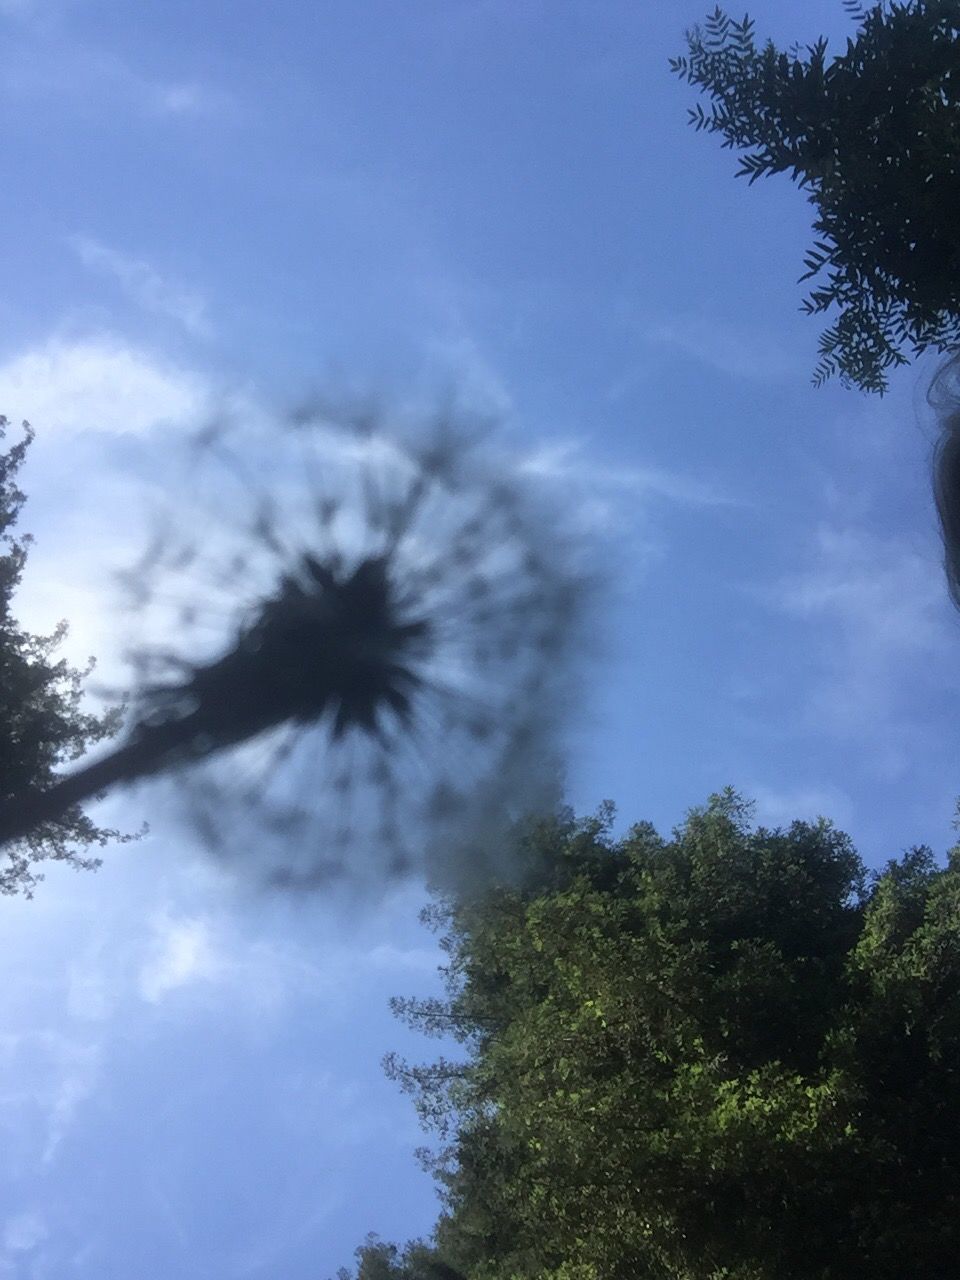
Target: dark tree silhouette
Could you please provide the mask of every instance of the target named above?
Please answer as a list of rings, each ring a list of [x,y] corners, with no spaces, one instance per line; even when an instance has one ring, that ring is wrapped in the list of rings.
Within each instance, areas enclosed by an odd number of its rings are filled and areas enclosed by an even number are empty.
[[[927,350],[955,352],[960,340],[960,74],[960,7],[955,0],[883,1],[868,8],[850,0],[844,6],[860,25],[843,52],[829,61],[825,37],[804,50],[781,51],[770,41],[759,47],[749,15],[737,22],[718,6],[702,25],[687,32],[687,54],[671,60],[671,70],[709,98],[688,112],[695,129],[722,135],[724,147],[741,152],[739,174],[753,182],[765,175],[788,172],[816,209],[815,240],[800,280],[819,280],[802,307],[809,314],[838,313],[821,335],[814,381],[818,385],[836,374],[845,385],[883,394],[890,369]],[[931,384],[942,427],[934,464],[934,491],[944,544],[947,581],[953,601],[960,607],[960,396],[957,384],[958,355],[954,354]]]
[[[955,230],[960,220],[960,9],[955,0],[912,0],[908,3],[879,3],[867,8],[849,0],[845,6],[860,26],[843,53],[828,61],[825,37],[804,50],[781,51],[769,41],[759,48],[750,16],[736,22],[720,8],[687,34],[688,53],[671,60],[671,70],[710,98],[708,109],[699,104],[688,113],[695,128],[722,135],[723,146],[742,152],[739,173],[752,183],[765,174],[789,173],[816,208],[815,238],[800,279],[821,278],[802,307],[808,314],[840,313],[821,335],[815,382],[837,375],[844,383],[882,394],[890,367],[908,363],[904,351],[948,350],[960,343],[960,244]]]
[[[21,805],[25,797],[53,787],[58,767],[79,758],[88,748],[111,737],[119,728],[119,711],[97,716],[82,710],[83,684],[93,665],[80,672],[54,656],[68,629],[64,621],[47,637],[26,632],[13,616],[14,598],[22,579],[32,537],[12,533],[26,498],[17,481],[34,433],[24,423],[22,439],[0,455],[0,711],[0,812],[9,813]],[[5,831],[0,870],[0,893],[24,892],[29,897],[41,876],[36,867],[44,861],[61,861],[79,869],[94,869],[100,861],[81,851],[125,839],[117,831],[98,827],[77,808],[77,797],[36,815],[36,819]],[[0,441],[6,437],[8,420],[0,416]],[[97,794],[101,788],[95,786],[84,798]]]

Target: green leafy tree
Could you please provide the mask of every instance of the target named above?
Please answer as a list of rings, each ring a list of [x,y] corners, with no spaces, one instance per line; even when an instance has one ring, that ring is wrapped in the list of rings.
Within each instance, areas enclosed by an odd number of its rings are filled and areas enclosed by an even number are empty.
[[[752,826],[749,807],[729,790],[693,812],[668,841],[644,824],[614,841],[607,812],[586,823],[567,818],[535,828],[522,841],[528,887],[503,887],[470,901],[439,900],[427,911],[446,948],[446,1000],[397,1000],[396,1011],[416,1028],[458,1039],[463,1053],[423,1067],[391,1059],[388,1070],[409,1090],[440,1145],[430,1156],[445,1202],[432,1245],[405,1252],[374,1242],[358,1253],[363,1280],[418,1280],[429,1257],[468,1280],[902,1280],[905,1274],[944,1279],[955,1274],[960,1243],[960,850],[939,868],[928,850],[918,848],[870,879],[848,838],[824,820],[773,831]]]
[[[436,1250],[420,1241],[413,1242],[402,1248],[390,1243],[380,1241],[375,1235],[369,1235],[364,1245],[356,1251],[357,1263],[356,1280],[466,1280],[461,1274],[442,1260]],[[350,1280],[350,1272],[345,1268],[338,1271],[338,1280]]]
[[[739,173],[753,182],[766,174],[789,173],[816,208],[815,239],[801,279],[820,278],[802,307],[809,314],[838,313],[821,335],[815,383],[837,374],[845,384],[880,393],[886,389],[888,369],[929,348],[944,352],[960,343],[960,83],[960,7],[955,0],[914,0],[908,3],[880,3],[866,10],[848,0],[845,7],[860,25],[843,54],[827,61],[827,39],[821,38],[805,50],[780,51],[771,41],[759,48],[750,16],[736,23],[720,8],[687,34],[688,54],[671,60],[671,70],[709,97],[709,107],[699,104],[688,113],[696,129],[722,135],[724,147],[742,152]]]
[[[91,746],[115,734],[119,724],[119,710],[98,717],[82,709],[83,683],[93,664],[80,672],[55,655],[68,630],[64,621],[48,636],[34,635],[22,629],[12,614],[14,596],[23,576],[31,536],[12,534],[25,499],[17,480],[33,435],[26,423],[22,439],[0,455],[0,807],[53,785],[59,765],[79,758]],[[76,805],[56,820],[44,823],[23,838],[5,844],[0,851],[0,894],[24,893],[29,897],[41,878],[36,864],[50,860],[65,862],[79,869],[96,869],[100,860],[81,852],[110,841],[130,839],[114,830],[97,827]],[[0,440],[6,439],[8,420],[0,416]]]

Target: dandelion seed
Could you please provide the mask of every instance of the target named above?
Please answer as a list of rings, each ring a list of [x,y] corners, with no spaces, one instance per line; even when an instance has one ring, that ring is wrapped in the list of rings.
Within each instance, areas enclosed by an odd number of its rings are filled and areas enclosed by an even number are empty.
[[[572,637],[579,582],[555,533],[546,538],[535,504],[526,509],[516,486],[489,472],[448,427],[420,450],[376,434],[379,419],[365,411],[351,421],[351,437],[315,421],[265,439],[246,437],[232,445],[211,434],[208,462],[223,469],[203,538],[170,554],[156,541],[129,577],[139,621],[160,637],[135,649],[128,738],[112,756],[60,782],[18,817],[21,831],[40,807],[176,770],[178,796],[188,803],[200,838],[264,883],[290,887],[320,884],[331,867],[391,875],[412,867],[430,842],[451,842],[457,824],[469,820],[468,791],[495,784],[499,805],[507,804],[525,723],[561,667],[562,639]],[[0,838],[9,838],[15,820],[0,814]],[[459,780],[456,791],[444,779],[453,771]],[[319,474],[328,493],[315,492]]]

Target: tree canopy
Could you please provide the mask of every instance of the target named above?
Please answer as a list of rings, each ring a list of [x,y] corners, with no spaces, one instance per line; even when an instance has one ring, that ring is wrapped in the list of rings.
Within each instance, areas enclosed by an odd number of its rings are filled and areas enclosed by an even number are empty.
[[[80,672],[55,654],[68,632],[64,621],[49,636],[34,635],[22,629],[13,615],[13,599],[22,578],[32,537],[12,533],[26,498],[17,480],[34,434],[26,423],[22,439],[0,454],[0,808],[53,785],[59,765],[80,758],[90,747],[114,734],[119,724],[118,710],[98,716],[82,708],[83,682],[93,665]],[[116,840],[129,839],[114,830],[98,827],[75,805],[55,821],[45,822],[21,839],[4,844],[0,852],[0,894],[31,893],[41,877],[36,864],[48,860],[63,861],[79,869],[94,869],[100,862],[83,851]],[[6,439],[8,420],[0,416],[0,442]]]
[[[808,195],[816,210],[815,237],[800,280],[820,279],[802,306],[808,314],[838,313],[821,335],[815,383],[837,374],[844,383],[882,394],[889,369],[930,348],[943,352],[960,344],[960,244],[955,230],[960,220],[960,9],[955,0],[913,0],[907,3],[879,3],[868,9],[848,0],[845,7],[860,25],[843,53],[828,62],[825,37],[804,50],[781,51],[770,41],[758,47],[751,17],[735,22],[720,8],[687,34],[688,53],[671,60],[671,69],[709,98],[688,112],[694,128],[723,136],[723,146],[742,152],[739,173],[752,183],[764,175],[787,172]]]
[[[940,867],[927,848],[916,848],[869,877],[849,838],[824,820],[773,831],[752,826],[749,806],[729,790],[691,813],[669,840],[644,823],[613,840],[608,810],[588,822],[566,817],[531,829],[521,841],[526,887],[501,887],[468,901],[439,898],[425,913],[446,950],[446,1000],[396,1000],[396,1012],[414,1027],[459,1040],[462,1053],[421,1067],[391,1058],[387,1068],[411,1094],[440,1147],[427,1155],[442,1188],[443,1208],[432,1243],[398,1247],[371,1239],[358,1252],[358,1280],[533,1280],[784,1280],[901,1280],[905,1268],[931,1278],[955,1274],[960,1235],[960,848]]]

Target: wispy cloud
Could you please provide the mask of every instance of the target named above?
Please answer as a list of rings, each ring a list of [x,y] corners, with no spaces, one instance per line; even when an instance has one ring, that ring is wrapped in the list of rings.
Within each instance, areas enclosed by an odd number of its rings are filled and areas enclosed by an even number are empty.
[[[9,17],[20,17],[30,13],[37,7],[37,0],[0,0],[0,16]]]
[[[17,1253],[28,1252],[34,1249],[46,1239],[48,1232],[44,1219],[37,1211],[25,1211],[16,1214],[6,1220],[3,1230],[3,1246],[5,1250]]]
[[[507,383],[462,319],[453,303],[448,301],[447,306],[450,311],[451,333],[443,338],[435,338],[426,343],[426,354],[437,377],[456,388],[456,403],[469,411],[487,414],[496,420],[503,419],[514,410],[514,399]]]
[[[121,107],[134,119],[179,122],[226,120],[234,118],[237,108],[235,97],[221,87],[194,79],[152,77],[111,52],[79,43],[75,38],[65,38],[48,4],[27,0],[0,0],[0,14],[17,19],[16,38],[6,47],[4,64],[0,72],[0,91],[19,101],[45,102],[55,106],[73,102],[86,114]]]
[[[44,1163],[50,1163],[73,1123],[78,1108],[95,1092],[100,1076],[102,1060],[102,1048],[97,1044],[64,1042],[64,1051],[60,1059],[60,1073],[49,1102],[47,1139],[42,1158]]]
[[[711,482],[654,467],[619,467],[607,466],[588,459],[581,442],[566,440],[544,444],[521,460],[518,467],[522,474],[554,481],[572,482],[595,490],[663,500],[696,506],[714,506],[731,505],[736,501],[717,485]]]
[[[861,529],[822,526],[816,534],[816,565],[781,582],[777,595],[782,608],[800,618],[824,617],[833,621],[843,633],[850,647],[874,661],[940,651],[946,642],[944,592],[936,561],[903,539],[881,539]]]
[[[259,1018],[279,1013],[294,999],[309,993],[311,997],[326,998],[336,994],[336,984],[331,975],[331,965],[337,965],[334,954],[321,971],[303,950],[270,940],[245,936],[227,915],[189,914],[165,910],[154,915],[151,922],[151,938],[138,969],[137,994],[148,1004],[159,1005],[176,992],[205,1002],[213,993],[237,1015],[252,1013]]]
[[[27,1209],[15,1213],[5,1219],[0,1230],[0,1280],[13,1280],[26,1275],[37,1276],[50,1274],[43,1248],[50,1234],[46,1220],[40,1212],[34,1209]]]
[[[55,1030],[40,1028],[6,1033],[0,1036],[0,1120],[7,1134],[9,1146],[8,1155],[19,1146],[21,1159],[28,1164],[38,1158],[43,1165],[51,1162],[72,1125],[79,1107],[94,1091],[100,1076],[101,1050],[99,1045]]]
[[[77,0],[0,0],[0,18],[5,18],[26,26],[43,27],[56,22],[62,13],[74,4]]]
[[[769,827],[787,826],[795,820],[812,821],[822,816],[830,819],[842,826],[852,821],[853,807],[850,798],[838,788],[829,784],[781,788],[756,785],[744,787],[744,793],[755,802],[757,822]]]
[[[69,1016],[79,1021],[90,1023],[103,1022],[112,1014],[115,1001],[115,992],[105,970],[100,950],[96,949],[84,959],[71,961],[67,974],[66,1009]]]
[[[842,737],[869,734],[879,743],[878,753],[894,773],[905,766],[910,726],[920,722],[927,710],[939,704],[945,691],[960,687],[955,671],[956,630],[947,602],[935,548],[918,545],[916,540],[879,537],[861,528],[822,526],[816,534],[813,563],[803,571],[783,578],[769,597],[781,612],[809,625],[814,674],[807,691],[807,715],[810,723]]]
[[[233,100],[225,91],[195,81],[175,82],[166,83],[147,80],[141,77],[132,77],[147,110],[157,115],[178,118],[208,118],[227,115],[233,109]]]
[[[206,302],[200,294],[177,285],[166,279],[144,260],[111,248],[89,237],[77,235],[71,237],[69,243],[85,266],[114,278],[127,297],[145,311],[171,319],[193,336],[201,338],[210,338],[212,330],[207,314]]]
[[[439,959],[437,949],[428,947],[409,947],[401,948],[389,943],[381,943],[372,948],[362,959],[362,963],[374,970],[392,974],[405,973],[433,973],[437,970]]]
[[[437,947],[384,940],[329,940],[318,957],[316,948],[276,938],[271,931],[257,933],[221,905],[216,909],[185,911],[169,905],[151,914],[145,928],[138,928],[136,941],[128,938],[130,953],[124,967],[128,975],[121,980],[109,975],[107,958],[91,954],[84,971],[84,990],[96,974],[110,990],[109,1010],[115,1019],[123,1016],[124,1000],[130,996],[149,1005],[159,1005],[176,992],[205,999],[215,991],[220,1012],[254,1010],[258,1015],[282,1010],[293,1000],[320,1001],[329,1008],[349,1007],[358,983],[400,973],[434,975],[442,957]],[[73,1016],[86,1019],[90,1011],[82,1003]]]
[[[640,334],[643,341],[651,345],[673,350],[719,372],[754,381],[776,381],[795,374],[804,367],[799,357],[789,354],[782,340],[758,329],[726,318],[711,317],[701,313],[682,313],[676,316],[646,321],[641,325]]]

